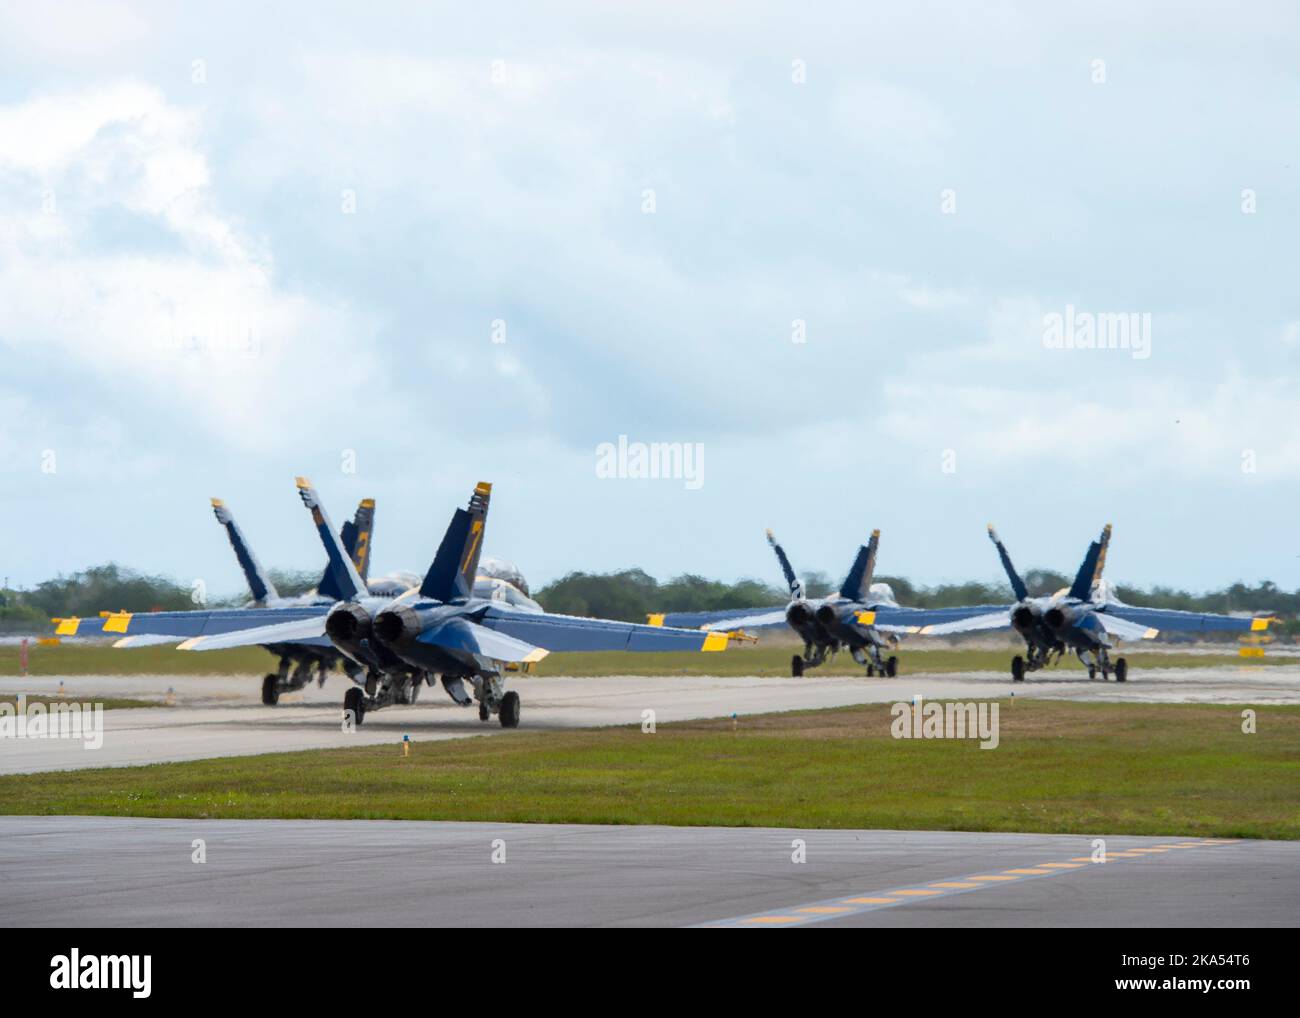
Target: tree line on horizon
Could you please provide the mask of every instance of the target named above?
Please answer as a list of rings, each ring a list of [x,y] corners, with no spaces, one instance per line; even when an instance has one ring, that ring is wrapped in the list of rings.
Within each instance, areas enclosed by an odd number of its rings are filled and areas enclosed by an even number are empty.
[[[633,568],[605,573],[571,572],[534,592],[534,596],[550,612],[642,622],[649,613],[673,611],[707,611],[784,605],[789,599],[785,590],[754,578],[725,582],[687,573],[661,582],[640,569]],[[0,590],[0,623],[10,632],[22,627],[36,631],[58,616],[94,617],[102,610],[144,611],[197,609],[191,588],[168,577],[140,573],[112,562],[44,581],[29,590]],[[1284,620],[1282,632],[1300,632],[1300,591],[1285,592],[1268,580],[1254,586],[1237,582],[1223,589],[1198,594],[1159,585],[1149,588],[1119,586],[1116,593],[1126,602],[1153,607],[1221,613],[1240,612],[1273,612]],[[1007,604],[1013,599],[1008,585],[977,582],[920,586],[902,577],[882,576],[877,581],[889,584],[900,604],[917,607],[948,607],[965,604]],[[314,571],[269,571],[281,595],[291,596],[311,590],[320,576]],[[1031,595],[1042,596],[1069,586],[1070,579],[1055,571],[1034,569],[1023,574]],[[808,597],[820,597],[835,591],[839,585],[822,572],[803,573]],[[245,593],[206,601],[208,607],[242,606],[249,596]]]

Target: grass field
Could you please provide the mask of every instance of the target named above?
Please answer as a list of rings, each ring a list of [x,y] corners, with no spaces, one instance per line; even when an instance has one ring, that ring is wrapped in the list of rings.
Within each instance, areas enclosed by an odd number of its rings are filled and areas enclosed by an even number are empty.
[[[105,710],[112,709],[124,709],[165,706],[163,703],[123,698],[99,698],[92,702],[102,705]],[[64,704],[85,702],[75,698],[62,698],[55,696],[28,694],[26,702],[29,706],[38,703],[47,705],[54,704]],[[17,704],[17,694],[0,693],[0,703]]]
[[[0,812],[12,814],[93,814],[201,818],[369,818],[1047,832],[1300,838],[1300,707],[1258,708],[1258,734],[1242,734],[1240,708],[1231,706],[1092,704],[1045,701],[1000,702],[1000,747],[984,751],[972,740],[893,740],[888,706],[745,717],[734,733],[729,719],[662,725],[654,735],[632,728],[528,733],[415,744],[408,758],[397,745],[210,760],[188,763],[0,777]]]
[[[261,675],[275,668],[276,658],[258,647],[198,653],[179,651],[169,646],[116,650],[106,645],[64,644],[53,647],[36,647],[29,650],[29,674],[33,676],[71,676],[93,674],[236,674]],[[549,655],[536,670],[541,674],[583,676],[630,674],[645,675],[789,675],[794,644],[783,642],[735,646],[722,653],[560,653]],[[932,672],[937,673],[986,670],[1008,673],[1010,660],[1016,650],[1010,642],[1005,649],[939,648],[926,650],[899,648],[900,673]],[[1298,662],[1296,658],[1271,657],[1242,659],[1229,644],[1222,654],[1157,653],[1138,651],[1126,655],[1132,668],[1260,666]],[[832,662],[808,674],[859,675],[864,671],[843,653]],[[19,675],[18,647],[0,646],[0,675]],[[1068,669],[1082,669],[1077,660],[1069,657],[1057,667]]]

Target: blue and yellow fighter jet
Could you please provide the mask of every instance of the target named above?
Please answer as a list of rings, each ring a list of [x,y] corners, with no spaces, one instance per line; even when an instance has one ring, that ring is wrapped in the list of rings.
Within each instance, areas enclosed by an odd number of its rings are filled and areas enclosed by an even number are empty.
[[[180,649],[198,651],[325,638],[365,671],[364,680],[346,692],[343,717],[359,725],[367,712],[392,704],[412,702],[419,687],[439,679],[452,699],[465,707],[478,703],[480,721],[497,715],[504,728],[519,725],[521,700],[516,692],[504,689],[507,666],[535,664],[552,651],[722,651],[728,646],[726,634],[544,613],[536,603],[518,604],[504,597],[481,597],[474,594],[491,490],[489,483],[478,483],[466,509],[457,509],[421,586],[394,598],[371,595],[330,523],[316,491],[305,478],[297,478],[298,489],[325,546],[333,575],[343,599],[334,605],[106,615],[83,626],[99,623],[104,632],[181,635]]]
[[[1101,576],[1113,528],[1107,523],[1099,539],[1091,543],[1071,587],[1043,597],[1031,597],[992,525],[988,529],[1017,601],[986,613],[925,627],[921,632],[927,635],[948,635],[982,630],[1013,629],[1026,641],[1027,658],[1017,654],[1010,663],[1013,681],[1023,681],[1025,673],[1057,662],[1070,650],[1088,667],[1089,677],[1127,681],[1127,661],[1123,656],[1111,661],[1111,652],[1121,640],[1153,639],[1162,632],[1201,633],[1215,631],[1265,631],[1272,617],[1233,616],[1134,606],[1123,603]]]
[[[226,531],[237,560],[246,578],[252,598],[245,608],[277,608],[333,605],[340,597],[332,569],[327,566],[317,586],[311,591],[292,597],[281,596],[253,553],[233,515],[223,500],[212,497],[211,502],[216,519]],[[318,673],[318,686],[323,686],[329,670],[337,665],[350,674],[358,667],[334,648],[326,639],[262,644],[264,648],[280,658],[278,671],[263,676],[262,703],[269,706],[277,704],[280,694],[301,689],[310,681],[313,669]],[[376,501],[367,497],[360,502],[353,519],[344,523],[338,536],[360,575],[373,593],[396,596],[418,583],[418,578],[408,574],[394,574],[370,582],[368,578]],[[176,642],[174,637],[138,637],[133,639],[155,642]],[[119,644],[131,646],[129,636]]]
[[[926,625],[990,612],[997,606],[989,605],[928,609],[899,606],[888,583],[872,583],[879,542],[880,530],[874,530],[867,545],[862,545],[837,595],[818,599],[807,599],[804,585],[796,575],[785,552],[769,529],[766,538],[777,556],[791,595],[786,608],[757,608],[722,611],[651,614],[649,624],[701,628],[707,630],[738,631],[788,625],[805,643],[803,654],[792,656],[791,675],[800,677],[806,668],[818,666],[841,649],[848,649],[855,662],[866,667],[866,675],[896,676],[899,659],[891,653],[902,635],[920,633]]]

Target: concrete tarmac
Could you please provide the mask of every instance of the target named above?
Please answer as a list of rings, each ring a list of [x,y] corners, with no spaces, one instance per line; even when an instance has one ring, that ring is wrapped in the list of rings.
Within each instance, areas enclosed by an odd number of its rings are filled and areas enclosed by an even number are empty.
[[[1044,672],[1020,684],[999,673],[910,674],[892,679],[854,677],[693,676],[576,678],[557,676],[519,676],[509,682],[523,697],[522,731],[640,724],[645,710],[653,710],[657,722],[909,700],[913,697],[973,699],[1009,696],[1089,701],[1300,704],[1300,665],[1242,666],[1226,668],[1151,669],[1136,673],[1128,683],[1091,681],[1077,672]],[[95,751],[74,740],[0,739],[0,774],[127,765],[396,742],[406,734],[416,741],[506,734],[496,721],[479,723],[475,710],[457,707],[440,688],[424,687],[416,706],[388,708],[368,714],[362,726],[352,733],[343,732],[341,702],[347,681],[334,674],[323,689],[312,685],[269,708],[260,704],[260,678],[253,676],[72,676],[63,680],[66,697],[79,702],[112,696],[162,701],[172,689],[176,706],[106,711],[103,745]],[[0,678],[0,692],[55,693],[59,678]]]
[[[1295,926],[1300,920],[1300,843],[1135,837],[1105,837],[1106,863],[1094,862],[1095,840],[1081,836],[898,831],[632,827],[380,821],[207,821],[90,817],[0,817],[0,926],[369,926],[717,926],[771,928],[812,925],[887,927],[1222,927]],[[201,840],[205,862],[195,862],[196,839]]]

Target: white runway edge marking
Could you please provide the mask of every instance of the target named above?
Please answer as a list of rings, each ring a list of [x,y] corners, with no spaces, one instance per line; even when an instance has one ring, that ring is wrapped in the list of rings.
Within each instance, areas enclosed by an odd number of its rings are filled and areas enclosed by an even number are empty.
[[[849,893],[820,901],[697,924],[691,928],[764,928],[801,926],[904,905],[910,902],[929,901],[1020,882],[1088,869],[1105,869],[1113,860],[1122,861],[1137,858],[1155,858],[1167,852],[1202,847],[1236,844],[1242,839],[1200,839],[1108,850],[1106,863],[1096,863],[1086,856],[1002,870],[990,870],[967,876],[935,881],[924,881],[881,892]]]

